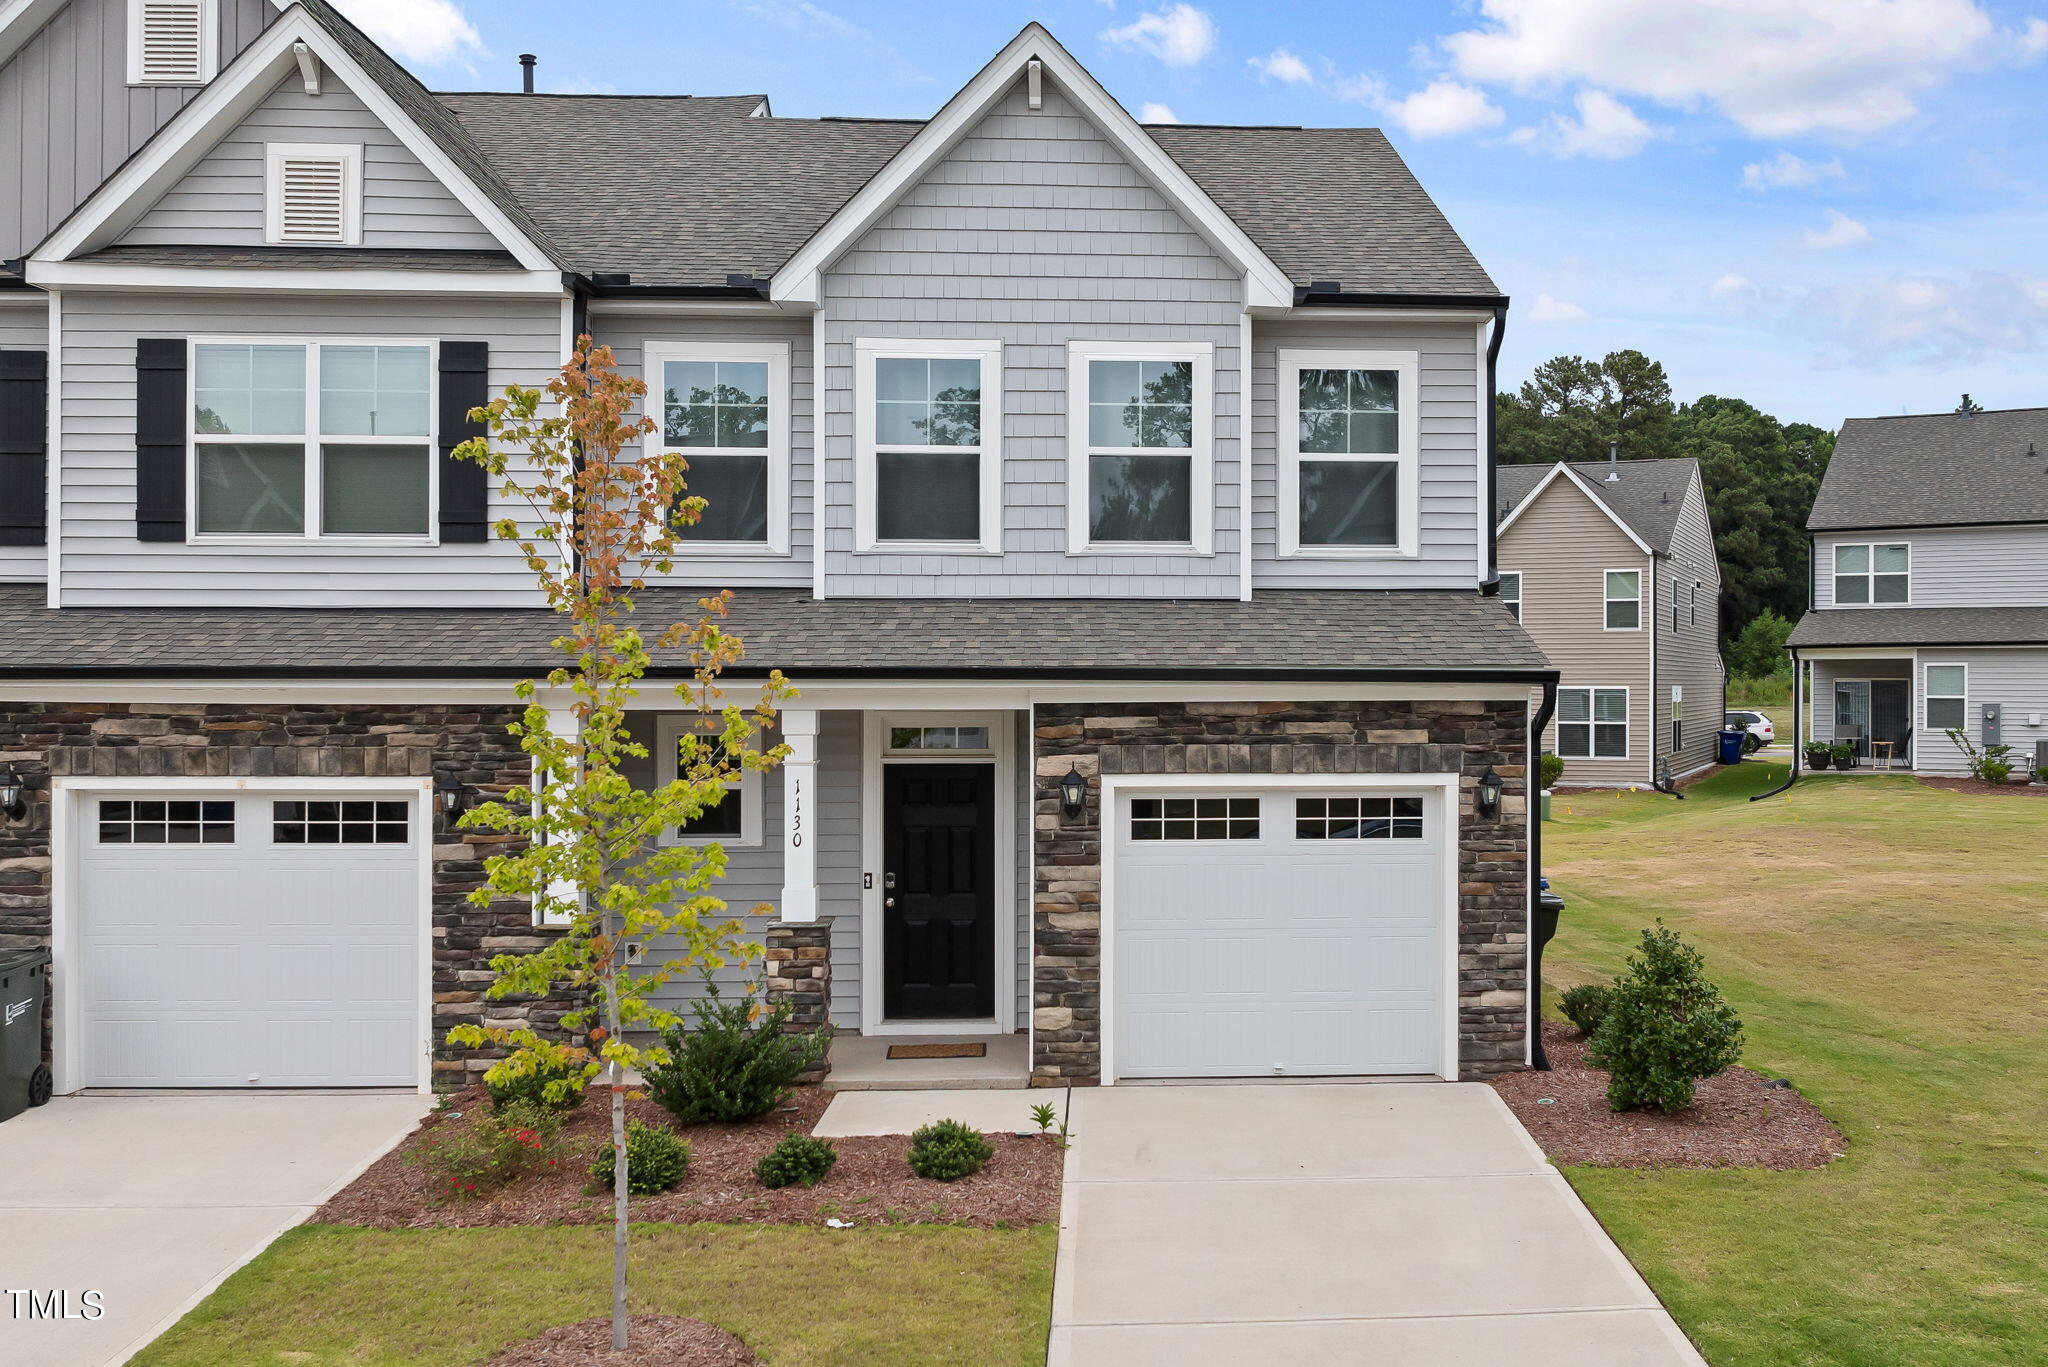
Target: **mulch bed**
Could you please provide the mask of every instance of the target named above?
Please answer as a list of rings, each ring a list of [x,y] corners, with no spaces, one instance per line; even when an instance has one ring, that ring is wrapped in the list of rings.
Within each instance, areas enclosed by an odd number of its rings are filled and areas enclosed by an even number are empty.
[[[761,1361],[737,1336],[700,1320],[675,1316],[644,1314],[628,1316],[628,1349],[622,1353],[613,1353],[610,1317],[596,1317],[548,1330],[537,1337],[509,1346],[486,1361],[482,1367],[758,1367]]]
[[[839,1161],[817,1187],[762,1188],[753,1166],[786,1134],[810,1132],[832,1095],[809,1085],[797,1089],[784,1108],[746,1124],[679,1126],[650,1099],[628,1100],[628,1116],[652,1125],[678,1129],[692,1145],[688,1175],[672,1192],[632,1199],[633,1219],[654,1222],[822,1224],[830,1218],[860,1224],[946,1223],[982,1227],[1019,1227],[1057,1220],[1064,1157],[1055,1139],[1043,1136],[991,1135],[994,1156],[979,1173],[948,1183],[919,1178],[907,1167],[908,1136],[834,1138]],[[388,1229],[599,1223],[612,1219],[610,1189],[593,1190],[588,1166],[610,1138],[609,1097],[594,1093],[566,1114],[560,1168],[526,1175],[510,1185],[463,1201],[442,1198],[428,1165],[406,1158],[439,1128],[487,1106],[479,1090],[470,1090],[426,1118],[419,1129],[320,1209],[317,1221]]]
[[[1695,1105],[1673,1116],[1611,1111],[1605,1097],[1609,1074],[1586,1063],[1586,1039],[1570,1026],[1547,1022],[1542,1025],[1544,1043],[1553,1071],[1507,1073],[1489,1080],[1543,1150],[1559,1164],[1639,1168],[1756,1168],[1784,1170],[1820,1168],[1846,1152],[1846,1140],[1813,1104],[1794,1090],[1766,1087],[1767,1076],[1739,1066],[1697,1084]]]
[[[2048,796],[2048,784],[2038,783],[2019,785],[2009,783],[1995,784],[1972,778],[1947,778],[1922,776],[1918,781],[1927,786],[1959,793],[1976,794]]]

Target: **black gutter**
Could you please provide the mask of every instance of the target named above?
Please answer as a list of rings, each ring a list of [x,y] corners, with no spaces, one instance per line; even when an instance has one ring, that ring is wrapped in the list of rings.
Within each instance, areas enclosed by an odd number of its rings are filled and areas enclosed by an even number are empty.
[[[1504,310],[1509,304],[1508,296],[1496,294],[1492,295],[1350,293],[1328,290],[1306,290],[1297,288],[1297,307],[1370,308],[1456,308],[1486,310]]]
[[[1493,311],[1493,326],[1486,357],[1486,392],[1479,396],[1480,412],[1486,423],[1487,435],[1485,492],[1482,513],[1485,520],[1487,543],[1486,575],[1480,586],[1482,596],[1497,596],[1499,588],[1498,555],[1497,470],[1498,464],[1496,403],[1498,355],[1503,341],[1508,308],[1504,299]]]
[[[924,679],[957,681],[1026,679],[1151,682],[1204,681],[1346,683],[1431,683],[1456,682],[1555,687],[1559,676],[1556,670],[1462,670],[1450,669],[1382,670],[1282,669],[1094,668],[820,667],[796,664],[777,667],[793,678],[844,681]],[[89,680],[143,678],[459,679],[478,678],[500,679],[545,671],[555,666],[544,659],[522,663],[450,666],[359,666],[324,668],[309,666],[123,666],[83,669],[16,667],[0,668],[0,678]],[[649,677],[690,677],[690,666],[657,664],[649,670]],[[739,666],[725,670],[727,677],[766,677],[770,669]]]
[[[1813,533],[1843,533],[1866,534],[1980,527],[1985,526],[2048,526],[2048,519],[2038,518],[2006,519],[1981,518],[1966,521],[1913,524],[1890,523],[1876,526],[1811,526],[1807,528],[1810,540]]]
[[[1558,679],[1554,676],[1545,683],[1543,700],[1531,725],[1526,745],[1525,789],[1533,797],[1529,836],[1529,897],[1528,916],[1527,1019],[1531,1045],[1531,1065],[1537,1070],[1550,1072],[1551,1068],[1543,1045],[1540,1028],[1541,965],[1543,945],[1537,942],[1535,927],[1537,904],[1542,894],[1542,825],[1540,774],[1541,738],[1555,710],[1558,693]]]
[[[2027,638],[1940,640],[1914,640],[1892,637],[1871,641],[1822,641],[1788,642],[1788,648],[1831,649],[1861,650],[1865,649],[2030,647],[2048,645],[2048,641],[2038,636]]]
[[[1784,783],[1766,792],[1753,795],[1748,801],[1755,802],[1783,793],[1796,783],[1800,775],[1800,762],[1803,755],[1803,735],[1802,716],[1804,685],[1798,647],[1788,647],[1793,665],[1793,708],[1792,760],[1788,776]]]

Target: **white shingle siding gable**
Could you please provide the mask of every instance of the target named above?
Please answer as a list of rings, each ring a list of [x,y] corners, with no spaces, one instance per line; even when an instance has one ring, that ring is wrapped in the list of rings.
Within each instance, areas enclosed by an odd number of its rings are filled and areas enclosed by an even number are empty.
[[[1040,112],[1029,111],[1021,83],[824,276],[827,595],[1196,596],[1230,598],[1238,595],[1241,281],[1058,89],[1048,88]],[[918,336],[1002,341],[1004,438],[1001,556],[853,552],[853,345],[858,338]],[[1214,495],[1215,555],[1066,554],[1067,342],[1070,338],[1141,339],[1207,340],[1215,346]]]
[[[1814,536],[1814,608],[1834,608],[1833,553],[1835,545],[1909,544],[1911,607],[2048,606],[2048,525],[1933,529],[1907,529],[1885,532],[1834,532]],[[1884,611],[1882,606],[1855,611]]]
[[[502,246],[367,107],[329,74],[320,96],[309,96],[296,74],[284,80],[250,116],[157,201],[120,240],[128,245],[192,244],[258,246],[277,241],[266,232],[268,147],[283,144],[347,144],[360,147],[360,245],[371,248],[450,249],[494,249]]]

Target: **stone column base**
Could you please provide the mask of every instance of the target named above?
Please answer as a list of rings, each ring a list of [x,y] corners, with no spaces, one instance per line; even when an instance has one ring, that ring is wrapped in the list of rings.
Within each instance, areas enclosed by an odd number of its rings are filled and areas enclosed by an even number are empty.
[[[811,922],[771,921],[765,932],[765,998],[771,1007],[787,1003],[793,1008],[788,1028],[793,1031],[813,1031],[829,1024],[831,963],[830,956],[831,918],[827,916]],[[807,1083],[822,1080],[830,1066],[822,1058],[799,1079]]]

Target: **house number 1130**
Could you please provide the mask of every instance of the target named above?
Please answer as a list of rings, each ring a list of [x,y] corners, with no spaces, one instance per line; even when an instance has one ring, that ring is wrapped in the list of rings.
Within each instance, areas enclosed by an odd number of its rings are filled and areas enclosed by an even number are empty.
[[[804,842],[804,790],[801,778],[793,777],[790,786],[789,842],[790,848],[801,848]]]

